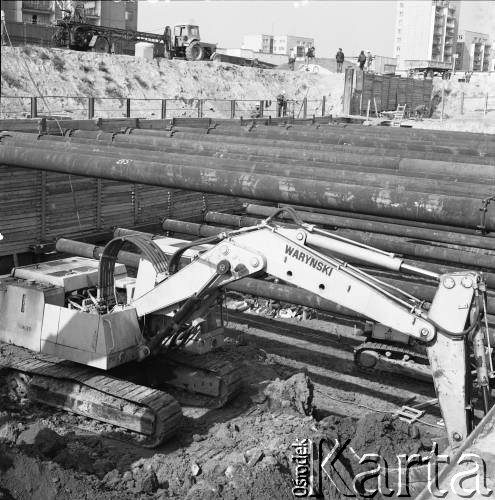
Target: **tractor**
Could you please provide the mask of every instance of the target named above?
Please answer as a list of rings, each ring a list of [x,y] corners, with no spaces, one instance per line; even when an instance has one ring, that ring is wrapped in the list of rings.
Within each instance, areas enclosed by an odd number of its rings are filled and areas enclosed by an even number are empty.
[[[199,27],[196,25],[183,24],[174,26],[173,36],[170,25],[165,28],[164,36],[166,55],[170,58],[184,58],[190,61],[197,61],[210,59],[211,55],[216,51],[216,44],[201,42],[200,39]]]

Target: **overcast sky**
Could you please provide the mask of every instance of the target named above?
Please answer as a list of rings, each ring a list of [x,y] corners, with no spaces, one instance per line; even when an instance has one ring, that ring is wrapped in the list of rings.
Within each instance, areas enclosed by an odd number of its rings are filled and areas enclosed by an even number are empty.
[[[316,56],[333,57],[338,48],[342,47],[347,56],[357,56],[360,50],[370,50],[377,55],[392,56],[396,13],[396,0],[390,0],[310,0],[282,0],[274,1],[260,0],[256,1],[250,0],[209,0],[139,0],[138,29],[162,33],[165,26],[186,23],[199,25],[202,40],[227,48],[241,47],[243,35],[257,33],[307,36],[315,38]],[[480,1],[470,0],[461,2],[460,28],[489,33],[495,40],[495,0]]]

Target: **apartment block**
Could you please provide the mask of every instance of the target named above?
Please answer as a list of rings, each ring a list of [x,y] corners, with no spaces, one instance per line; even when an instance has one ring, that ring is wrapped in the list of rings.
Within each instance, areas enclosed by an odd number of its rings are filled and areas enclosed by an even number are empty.
[[[4,10],[6,21],[45,25],[51,25],[58,19],[62,18],[64,14],[62,8],[70,8],[72,2],[65,0],[2,0],[2,10]],[[137,2],[130,0],[125,0],[117,2],[109,0],[87,0],[82,2],[84,4],[86,20],[90,24],[135,30],[137,29]]]
[[[304,57],[305,53],[307,47],[314,46],[314,39],[307,37],[302,37],[290,35],[279,35],[274,37],[274,53],[277,54],[289,55],[292,48],[296,48],[296,56],[299,58]]]
[[[397,8],[396,30],[394,48],[394,54],[398,61],[398,68],[404,70],[407,66],[404,61],[409,60],[418,60],[439,61],[454,64],[458,31],[460,7],[460,0],[398,0]]]
[[[252,35],[244,35],[243,40],[242,49],[268,54],[286,55],[288,56],[292,47],[296,48],[297,57],[304,57],[306,48],[310,46],[314,46],[314,38],[302,37],[291,35],[274,35],[254,34]]]
[[[464,30],[458,34],[456,48],[456,60],[455,67],[457,71],[465,71],[484,72],[493,71],[495,59],[493,56],[493,41],[491,41],[489,35],[472,31]]]
[[[253,34],[249,35],[244,35],[243,39],[243,43],[241,49],[246,50],[251,50],[257,52],[268,54],[273,54],[274,43],[274,39],[273,35],[259,34]]]

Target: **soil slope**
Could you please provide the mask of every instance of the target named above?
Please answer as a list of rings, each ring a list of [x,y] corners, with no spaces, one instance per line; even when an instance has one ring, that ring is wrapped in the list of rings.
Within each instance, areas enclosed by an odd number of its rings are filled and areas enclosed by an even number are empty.
[[[253,101],[239,105],[237,112],[252,110],[259,100],[273,101],[280,92],[285,91],[287,98],[296,100],[296,116],[300,108],[303,97],[307,97],[309,101],[308,109],[310,113],[321,111],[321,102],[323,95],[327,97],[326,113],[340,113],[342,108],[343,74],[321,74],[280,70],[266,70],[221,63],[156,59],[151,61],[130,56],[79,52],[30,46],[20,47],[2,47],[1,91],[3,116],[8,117],[7,113],[29,113],[29,99],[10,99],[17,96],[78,96],[80,99],[69,99],[51,98],[39,104],[39,113],[47,113],[46,104],[53,114],[82,118],[86,116],[87,97],[92,96],[113,100],[96,102],[97,111],[106,111],[105,116],[121,117],[125,108],[124,98],[143,99],[174,99],[169,104],[170,114],[173,108],[181,109],[182,113],[174,113],[175,116],[197,116],[197,99],[217,99],[221,100],[240,99]],[[204,115],[217,117],[230,115],[230,102],[208,101],[204,103]],[[159,116],[162,103],[158,101],[147,103],[133,103],[133,116]]]

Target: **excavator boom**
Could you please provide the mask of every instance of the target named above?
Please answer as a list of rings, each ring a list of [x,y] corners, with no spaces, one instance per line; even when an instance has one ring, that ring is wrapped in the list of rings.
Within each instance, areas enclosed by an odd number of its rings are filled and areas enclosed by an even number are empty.
[[[395,289],[391,290],[385,284],[334,256],[350,254],[362,261],[400,270],[403,265],[399,257],[339,239],[308,226],[297,229],[263,224],[219,235],[217,243],[202,253],[188,265],[160,282],[155,282],[156,276],[147,275],[148,284],[137,283],[137,288],[148,290],[135,298],[132,303],[139,316],[150,314],[178,303],[210,287],[222,287],[243,277],[263,272],[362,314],[383,325],[425,343],[439,401],[451,445],[458,445],[469,434],[471,417],[468,350],[466,325],[474,324],[468,331],[474,331],[478,318],[472,318],[473,305],[480,292],[481,275],[469,271],[440,276],[438,291],[428,311],[423,308],[422,302]],[[415,269],[419,274],[424,271]]]

